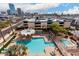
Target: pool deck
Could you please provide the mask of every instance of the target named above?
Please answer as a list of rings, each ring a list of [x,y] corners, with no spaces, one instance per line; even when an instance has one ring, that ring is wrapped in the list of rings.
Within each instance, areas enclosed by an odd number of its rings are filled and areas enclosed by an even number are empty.
[[[54,56],[61,56],[60,52],[54,49],[57,47],[52,47],[48,46],[50,47],[46,47],[44,51],[45,51],[45,54],[39,54],[42,55],[51,56],[50,52],[51,54],[53,51],[56,55]],[[52,42],[47,40],[49,39],[46,38],[46,36],[32,36],[34,37],[38,37],[36,38],[43,37],[45,41],[46,42]],[[38,55],[37,53],[36,55]]]
[[[65,56],[71,56],[71,54],[67,52],[63,45],[58,41],[55,41],[54,39],[54,41],[58,48],[61,52],[62,55]]]
[[[68,49],[67,51],[71,53],[71,54],[75,56],[79,56],[79,49],[78,48],[76,49]]]
[[[28,56],[46,56],[46,54],[44,53],[37,53],[33,54],[28,54]]]
[[[48,39],[44,36],[31,36],[33,37],[40,38],[38,37],[43,37],[45,42],[50,42],[52,41],[48,41]]]
[[[55,48],[56,47],[47,47],[46,46],[45,51],[46,56],[51,56],[50,53],[53,52],[54,52]]]
[[[58,55],[55,56],[60,56],[60,55],[56,50],[55,52],[55,47],[49,47],[51,46],[45,48],[45,53],[36,53],[32,55],[27,54],[29,55],[27,56],[51,56],[51,54],[49,53],[54,52]],[[66,51],[66,50],[60,42],[56,40],[57,41],[54,40],[55,43],[57,47],[60,51],[63,56],[71,56],[71,54]],[[43,37],[45,42],[52,42],[48,40],[46,36],[39,36],[41,35],[35,36],[35,35],[31,37],[33,37],[40,38],[38,37]],[[17,44],[14,42],[16,41],[12,42],[11,43],[7,48],[12,45]],[[5,54],[0,54],[0,55],[4,55]],[[18,38],[18,35],[17,36]]]
[[[45,54],[35,54],[37,57],[37,55],[39,56],[43,55],[42,56],[46,55],[44,56],[52,56],[49,54],[53,51],[54,52],[55,47],[49,47],[51,46],[47,47],[46,47],[44,51],[45,51]],[[34,37],[38,37],[36,38],[43,37],[45,42],[51,42],[49,41],[48,40],[45,36],[32,36]]]
[[[48,46],[50,47],[46,47],[44,50],[45,53],[37,53],[29,55],[30,56],[51,56],[51,54],[49,53],[54,52],[55,48],[56,47],[52,47]]]

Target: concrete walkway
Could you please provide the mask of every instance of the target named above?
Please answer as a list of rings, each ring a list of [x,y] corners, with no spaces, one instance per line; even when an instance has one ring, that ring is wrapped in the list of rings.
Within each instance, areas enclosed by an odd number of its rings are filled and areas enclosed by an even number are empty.
[[[4,38],[7,42],[8,38],[13,32],[10,32],[10,33],[5,35]],[[1,36],[0,41],[0,45],[3,41],[3,38]]]
[[[56,47],[46,47],[45,49],[45,53],[47,56],[51,56],[50,52],[51,53],[54,52],[55,48]]]

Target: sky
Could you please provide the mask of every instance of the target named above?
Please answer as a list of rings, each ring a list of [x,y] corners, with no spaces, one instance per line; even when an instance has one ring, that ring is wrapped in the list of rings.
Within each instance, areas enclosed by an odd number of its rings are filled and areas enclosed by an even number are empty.
[[[15,9],[20,8],[25,12],[32,12],[45,13],[45,14],[48,13],[55,13],[62,14],[60,13],[69,14],[79,14],[79,3],[13,3],[15,7]],[[9,9],[8,3],[0,3],[0,11],[7,11],[5,10]]]

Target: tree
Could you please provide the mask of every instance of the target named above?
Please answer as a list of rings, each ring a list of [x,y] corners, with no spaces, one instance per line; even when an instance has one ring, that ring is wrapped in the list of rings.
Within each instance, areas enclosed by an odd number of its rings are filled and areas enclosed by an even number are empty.
[[[11,26],[12,28],[11,22],[11,20],[7,20],[5,21],[0,21],[0,27],[1,29],[6,27]],[[12,30],[13,30],[14,29],[12,29]]]
[[[54,32],[56,35],[59,31],[59,24],[55,22],[56,23],[52,23],[50,27],[51,27],[51,28]]]
[[[53,31],[54,31],[55,35],[58,35],[59,32],[67,33],[67,30],[60,26],[58,22],[55,22],[50,25],[52,26],[50,26]]]
[[[25,47],[25,45],[13,45],[12,47],[11,45],[5,53],[6,56],[23,56],[28,54],[28,49],[29,48]]]
[[[12,22],[11,20],[7,20],[5,23],[9,26],[10,26],[12,31],[13,31]]]
[[[7,21],[0,21],[0,33],[3,39],[3,42],[5,42],[5,39],[3,34],[1,30],[2,29],[6,27],[11,26],[12,32],[13,30],[11,25],[11,21],[9,20],[5,20]]]
[[[19,35],[20,38],[25,38],[27,36],[20,34]]]
[[[26,38],[31,39],[32,39],[32,35],[27,35]]]
[[[7,25],[3,22],[1,20],[0,25],[0,27],[1,29],[7,27]]]

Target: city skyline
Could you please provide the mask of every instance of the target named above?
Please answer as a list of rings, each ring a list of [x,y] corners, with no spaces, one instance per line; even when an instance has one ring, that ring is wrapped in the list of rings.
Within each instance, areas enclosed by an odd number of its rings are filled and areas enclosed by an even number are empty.
[[[61,13],[68,14],[79,14],[79,3],[49,3],[51,4],[47,3],[13,3],[15,7],[16,11],[18,7],[19,8],[20,8],[25,12],[30,12],[35,13],[33,12],[42,13],[48,13],[46,14],[50,13],[48,14],[52,13],[56,13],[61,14]],[[9,4],[7,3],[3,3],[1,4],[0,2],[0,11],[5,11],[9,9]]]

